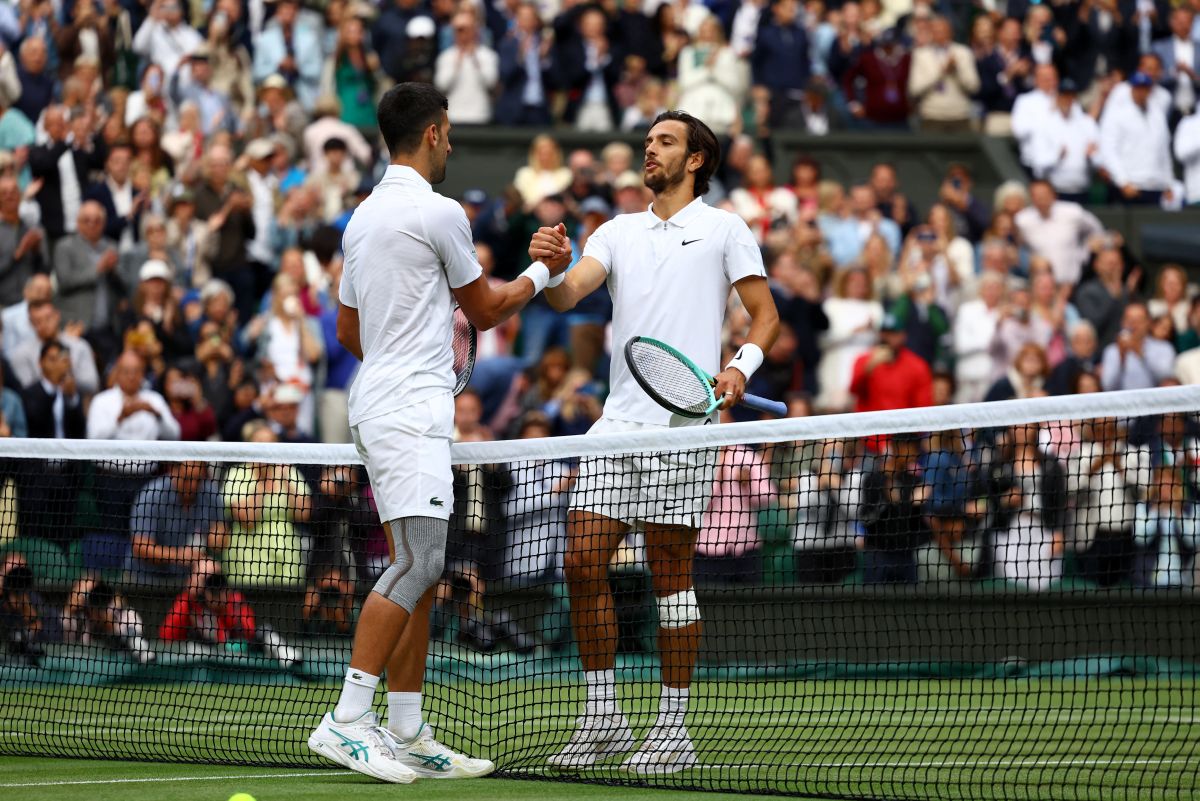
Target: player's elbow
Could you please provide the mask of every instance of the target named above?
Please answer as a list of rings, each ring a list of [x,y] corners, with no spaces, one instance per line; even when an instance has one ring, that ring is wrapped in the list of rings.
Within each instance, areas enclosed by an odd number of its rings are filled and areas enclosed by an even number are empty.
[[[565,312],[571,310],[576,304],[575,298],[571,296],[570,291],[565,289],[558,291],[552,291],[548,290],[543,293],[549,306],[556,312]]]

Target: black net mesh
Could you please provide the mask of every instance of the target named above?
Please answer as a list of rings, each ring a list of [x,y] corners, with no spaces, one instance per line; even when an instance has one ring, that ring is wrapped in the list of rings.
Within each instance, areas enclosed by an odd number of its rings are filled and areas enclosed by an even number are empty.
[[[447,745],[495,760],[502,775],[853,798],[940,799],[1193,799],[1200,779],[1196,554],[1200,547],[1200,426],[1194,413],[1160,415],[680,449],[627,453],[458,464],[446,570],[437,594],[426,672],[425,716]],[[0,629],[0,753],[298,766],[323,764],[305,748],[306,736],[337,699],[359,606],[388,562],[387,543],[362,466],[292,464],[264,445],[259,462],[5,458],[0,479]],[[617,703],[638,742],[658,720],[663,676],[692,679],[685,724],[698,762],[677,774],[644,776],[622,770],[623,752],[577,773],[552,772],[546,761],[564,747],[585,707],[581,656],[615,653]],[[688,583],[692,573],[704,622],[693,669],[688,628],[660,628],[656,596]],[[600,515],[698,525],[696,542],[656,523],[613,538]],[[569,535],[568,504],[582,511]]]

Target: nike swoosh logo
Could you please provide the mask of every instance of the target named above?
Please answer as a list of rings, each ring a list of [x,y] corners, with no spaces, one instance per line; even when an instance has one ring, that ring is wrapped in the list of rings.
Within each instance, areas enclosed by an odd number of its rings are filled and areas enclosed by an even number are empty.
[[[686,246],[695,242],[702,241],[702,239],[695,239],[691,240],[685,240],[682,242],[682,246]]]

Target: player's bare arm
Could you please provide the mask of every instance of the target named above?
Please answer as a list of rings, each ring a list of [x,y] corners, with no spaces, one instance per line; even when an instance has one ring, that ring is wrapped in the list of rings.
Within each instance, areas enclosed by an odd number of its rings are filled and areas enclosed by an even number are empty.
[[[734,287],[751,318],[751,323],[746,342],[758,347],[759,351],[764,354],[773,346],[779,334],[780,327],[778,313],[767,279],[760,277],[746,277],[735,283]],[[714,392],[718,398],[725,396],[722,408],[729,408],[741,402],[745,392],[747,377],[736,365],[737,358],[715,377],[717,383]]]
[[[358,359],[362,362],[363,356],[360,338],[359,316],[358,309],[339,303],[338,314],[336,324],[337,341]]]

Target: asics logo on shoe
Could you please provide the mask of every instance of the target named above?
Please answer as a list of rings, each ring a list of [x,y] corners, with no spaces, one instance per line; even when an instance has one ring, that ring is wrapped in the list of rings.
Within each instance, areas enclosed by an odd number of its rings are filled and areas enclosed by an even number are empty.
[[[340,740],[343,746],[347,748],[347,754],[356,760],[361,758],[364,762],[369,761],[369,751],[367,746],[363,741],[351,739],[347,737],[335,730],[331,730],[334,735]]]
[[[450,758],[443,754],[427,755],[408,752],[409,756],[421,761],[424,767],[443,772],[449,769],[451,762]]]

